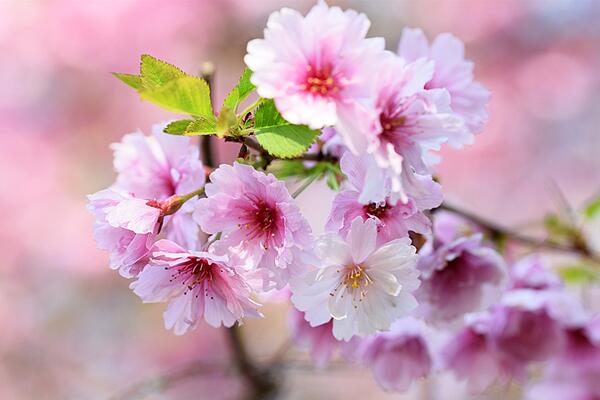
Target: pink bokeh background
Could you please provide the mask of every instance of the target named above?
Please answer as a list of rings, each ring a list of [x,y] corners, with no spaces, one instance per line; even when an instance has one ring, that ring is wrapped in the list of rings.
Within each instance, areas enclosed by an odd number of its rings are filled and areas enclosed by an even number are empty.
[[[217,68],[215,83],[217,105],[242,72],[246,41],[260,36],[269,13],[285,5],[306,11],[313,3],[308,1],[174,0],[0,0],[0,140],[0,210],[4,219],[0,225],[0,399],[104,399],[125,392],[131,385],[199,359],[211,363],[227,362],[227,348],[221,331],[205,327],[183,337],[176,337],[162,327],[162,305],[146,306],[128,289],[128,283],[107,267],[107,256],[95,248],[91,234],[92,216],[85,211],[85,195],[107,186],[114,180],[109,144],[138,129],[148,132],[152,123],[174,117],[139,99],[136,94],[109,74],[114,71],[135,73],[142,52],[174,63],[192,74],[205,61],[213,61]],[[595,0],[435,0],[357,1],[333,1],[329,2],[368,13],[372,23],[371,35],[385,35],[389,49],[396,49],[402,26],[422,27],[430,36],[448,30],[466,42],[468,56],[476,62],[476,77],[492,90],[491,120],[474,145],[459,151],[445,151],[438,170],[447,198],[471,210],[507,225],[534,228],[546,213],[559,207],[563,196],[576,208],[600,189],[600,2]],[[419,384],[402,396],[383,393],[364,370],[345,367],[317,372],[306,369],[289,370],[284,398],[400,398],[465,399],[464,389],[441,380]],[[163,391],[148,391],[142,399],[236,399],[244,389],[242,383],[221,374],[184,379]],[[247,322],[245,332],[249,348],[258,359],[267,359],[287,338],[286,304],[266,305],[264,320]],[[316,231],[321,231],[331,194],[321,183],[298,199]],[[475,398],[519,398],[518,389],[504,389]],[[228,163],[235,154],[235,146],[222,146],[218,149],[219,161]]]

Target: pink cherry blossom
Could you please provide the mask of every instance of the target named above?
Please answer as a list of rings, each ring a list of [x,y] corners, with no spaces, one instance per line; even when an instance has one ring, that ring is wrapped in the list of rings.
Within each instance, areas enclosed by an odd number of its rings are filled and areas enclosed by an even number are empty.
[[[220,252],[227,252],[247,268],[257,272],[265,290],[274,285],[278,288],[285,286],[291,277],[304,272],[313,246],[310,227],[299,211],[283,182],[278,180],[271,174],[267,175],[247,165],[236,163],[232,165],[222,165],[210,175],[210,183],[206,185],[206,197],[198,200],[194,214],[194,218],[205,232],[212,234],[222,232],[222,238],[213,245]]]
[[[96,219],[94,226],[94,237],[99,248],[110,253],[110,268],[117,269],[125,277],[131,277],[136,276],[144,265],[150,250],[158,234],[163,221],[163,214],[159,205],[152,201],[136,198],[129,194],[112,189],[105,189],[89,196],[88,210],[94,214]]]
[[[423,317],[432,322],[451,322],[469,312],[477,311],[485,305],[485,297],[493,297],[494,290],[498,291],[496,298],[500,298],[498,288],[505,275],[505,264],[501,256],[493,249],[484,244],[482,234],[477,233],[466,236],[461,236],[461,232],[468,233],[472,229],[467,225],[463,226],[461,219],[456,219],[451,215],[441,212],[434,218],[434,239],[422,248],[418,265],[421,275],[422,284],[416,293],[420,306],[418,311]]]
[[[423,328],[419,321],[409,318],[405,318],[394,323],[389,332],[378,333],[361,341],[358,351],[360,361],[369,367],[372,371],[376,380],[385,390],[406,391],[416,379],[426,377],[432,369],[433,361],[426,341],[423,334]]]
[[[154,245],[148,264],[130,286],[145,303],[168,302],[168,307],[164,315],[166,329],[173,329],[175,334],[181,335],[197,327],[202,318],[210,325],[214,327],[224,326],[229,327],[246,316],[261,316],[257,311],[258,304],[250,299],[251,290],[241,275],[228,264],[228,258],[203,251],[188,251],[168,240],[160,240]]]
[[[169,135],[162,132],[165,124],[158,124],[153,126],[151,136],[145,136],[141,131],[125,135],[120,143],[114,143],[112,147],[114,151],[114,167],[118,174],[115,187],[132,193],[137,197],[162,201],[174,195],[184,195],[198,189],[204,185],[205,177],[203,166],[199,158],[198,146],[193,143],[189,137],[184,137]],[[193,198],[186,202],[176,214],[166,217],[164,231],[167,238],[192,248],[197,244],[198,228],[191,216],[197,198]]]
[[[512,266],[510,273],[510,289],[519,289],[523,288],[536,290],[559,289],[563,286],[561,279],[554,273],[545,264],[542,258],[539,254],[535,254],[520,260]]]
[[[331,358],[336,349],[340,346],[341,342],[336,339],[332,334],[333,324],[331,320],[323,324],[313,327],[305,319],[304,313],[300,312],[293,308],[290,313],[290,325],[293,339],[298,344],[302,346],[307,347],[312,360],[318,368],[322,368],[326,366]]]
[[[323,1],[319,1],[304,18],[298,11],[285,8],[270,15],[264,34],[264,39],[255,39],[248,43],[245,62],[253,72],[251,80],[256,85],[258,94],[265,98],[273,98],[283,117],[292,123],[309,125],[313,129],[336,125],[344,117],[347,109],[368,107],[373,66],[377,61],[377,55],[383,51],[384,43],[382,38],[365,39],[370,23],[366,16],[351,10],[344,11],[337,7],[330,7]]]
[[[371,334],[379,330],[387,330],[393,321],[411,312],[418,305],[412,293],[419,285],[418,273],[415,267],[415,249],[407,238],[396,239],[380,247],[376,246],[377,224],[373,219],[363,220],[358,216],[353,222],[345,240],[334,234],[327,234],[320,238],[317,244],[317,254],[321,262],[317,268],[290,282],[292,293],[292,301],[299,310],[305,312],[305,317],[311,326],[320,326],[333,318],[333,334],[336,339],[347,341],[356,335],[363,336]]]
[[[430,232],[431,221],[422,211],[439,206],[442,200],[439,185],[428,178],[424,178],[430,186],[428,195],[413,198],[409,197],[405,203],[394,201],[390,181],[380,174],[376,166],[370,171],[370,159],[369,155],[356,156],[346,151],[341,160],[341,169],[348,178],[345,182],[342,189],[334,198],[326,226],[327,231],[338,232],[345,238],[349,230],[352,222],[357,216],[364,219],[373,218],[377,223],[377,244],[381,245],[394,239],[408,235],[409,231],[425,234]],[[362,202],[370,197],[376,200]]]
[[[600,377],[600,320],[597,318],[592,321],[570,326],[565,331],[566,344],[562,349],[552,360],[546,368],[541,381],[531,386],[527,392],[526,400],[588,400],[600,398],[600,388],[598,384]]]
[[[467,380],[470,391],[481,392],[495,381],[507,381],[514,377],[523,377],[525,373],[524,366],[516,363],[509,359],[504,359],[502,355],[490,349],[488,338],[490,319],[490,314],[468,316],[467,325],[451,338],[441,351],[442,365],[448,369],[460,380]]]
[[[564,328],[581,320],[580,311],[569,296],[555,290],[516,289],[506,293],[501,302],[486,312],[467,316],[467,325],[452,339],[447,344],[442,352],[443,364],[460,379],[466,379],[473,391],[482,391],[496,380],[507,381],[513,378],[523,383],[529,364],[546,361],[562,350],[565,341]]]
[[[444,33],[437,36],[430,46],[423,32],[419,29],[404,28],[399,46],[398,54],[409,62],[422,58],[435,61],[435,67],[433,75],[424,87],[428,89],[446,89],[450,93],[452,110],[462,117],[471,133],[479,133],[483,128],[488,117],[486,106],[490,99],[490,92],[473,78],[473,62],[464,59],[464,45],[459,39],[448,33]],[[452,140],[448,143],[456,147],[464,144],[463,140]]]
[[[437,159],[429,152],[439,150],[442,144],[449,141],[458,140],[468,134],[462,120],[453,113],[450,107],[450,96],[445,89],[424,90],[424,85],[433,75],[433,63],[420,60],[407,64],[403,59],[391,53],[384,53],[378,63],[378,69],[373,75],[372,82],[375,114],[352,114],[352,124],[340,126],[338,132],[344,139],[346,145],[356,154],[367,153],[372,154],[380,168],[386,170],[391,179],[392,191],[401,195],[402,200],[406,201],[406,190],[403,186],[404,175],[414,173],[425,175],[430,174],[430,167]]]

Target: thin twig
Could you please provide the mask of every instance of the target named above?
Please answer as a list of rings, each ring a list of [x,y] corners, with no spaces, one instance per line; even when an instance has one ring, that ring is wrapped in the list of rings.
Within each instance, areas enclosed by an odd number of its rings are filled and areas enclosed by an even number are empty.
[[[212,135],[203,135],[200,139],[200,149],[204,164],[210,167],[214,168],[216,165],[214,150],[212,144]],[[202,63],[200,70],[200,75],[207,83],[209,87],[210,91],[211,103],[215,104],[214,103],[214,81],[215,67],[213,63],[209,62]]]
[[[593,253],[585,243],[575,243],[569,244],[556,242],[548,239],[540,239],[525,235],[505,227],[501,226],[495,222],[482,217],[471,212],[445,202],[439,208],[459,215],[469,220],[485,229],[494,237],[503,237],[523,244],[535,248],[540,248],[565,253],[575,254],[587,259],[596,263],[600,263],[600,256]]]

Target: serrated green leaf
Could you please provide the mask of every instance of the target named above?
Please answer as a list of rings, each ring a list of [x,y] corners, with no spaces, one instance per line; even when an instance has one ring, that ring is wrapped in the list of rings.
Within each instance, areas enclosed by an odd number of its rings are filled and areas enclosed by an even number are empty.
[[[587,219],[591,219],[595,217],[596,215],[600,213],[600,196],[587,205],[584,211],[584,214]]]
[[[227,107],[223,107],[217,118],[216,123],[216,130],[217,136],[222,137],[230,135],[237,126],[237,119],[235,114],[232,109]]]
[[[195,121],[186,128],[184,135],[189,136],[208,135],[212,134],[216,134],[216,122],[214,118],[205,118],[201,117]]]
[[[290,158],[302,155],[311,145],[315,140],[318,135],[317,131],[312,130],[306,126],[287,124],[282,125],[272,126],[259,128],[255,128],[255,134],[258,141],[265,150],[272,155],[281,158]]]
[[[318,131],[312,130],[306,126],[289,124],[278,112],[272,100],[267,100],[256,110],[255,117],[255,134],[258,141],[267,152],[272,155],[281,158],[290,158],[298,156],[304,153],[314,142],[318,135]]]
[[[229,92],[224,101],[223,107],[227,107],[232,110],[236,111],[240,103],[245,100],[250,93],[255,90],[255,86],[250,82],[250,78],[253,72],[246,67],[237,85]]]
[[[210,96],[210,90],[206,82],[201,78],[189,76],[173,79],[159,88],[144,90],[140,91],[140,96],[144,99],[173,112],[186,114],[209,119],[214,118]]]
[[[191,120],[188,119],[184,120],[180,120],[174,121],[170,123],[164,128],[163,132],[165,133],[172,134],[181,135],[185,133],[188,126],[194,122],[194,120]]]
[[[142,55],[141,58],[140,73],[141,79],[144,89],[150,90],[162,87],[169,82],[175,79],[185,77],[186,75],[183,71],[173,65],[160,60],[148,55]]]
[[[559,273],[562,279],[567,283],[574,284],[578,284],[592,282],[597,280],[597,273],[593,269],[586,265],[573,265],[565,267],[559,269]]]
[[[257,108],[255,116],[255,127],[259,128],[289,124],[280,114],[277,109],[275,105],[274,100],[264,100],[260,107]]]
[[[121,73],[112,73],[114,76],[129,86],[137,90],[141,89],[143,87],[142,80],[140,76],[136,75]]]

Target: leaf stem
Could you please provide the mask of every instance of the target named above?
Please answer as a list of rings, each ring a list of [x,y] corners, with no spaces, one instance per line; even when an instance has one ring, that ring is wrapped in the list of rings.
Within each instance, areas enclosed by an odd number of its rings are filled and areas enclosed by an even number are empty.
[[[291,196],[295,199],[318,178],[323,174],[320,173],[315,173],[306,179],[296,190]]]
[[[262,97],[258,97],[258,99],[254,102],[251,104],[240,113],[238,117],[238,121],[240,121],[251,111],[259,106],[264,99]]]
[[[182,204],[186,202],[192,198],[204,194],[205,190],[204,187],[202,187],[194,191],[180,197],[180,200]]]

